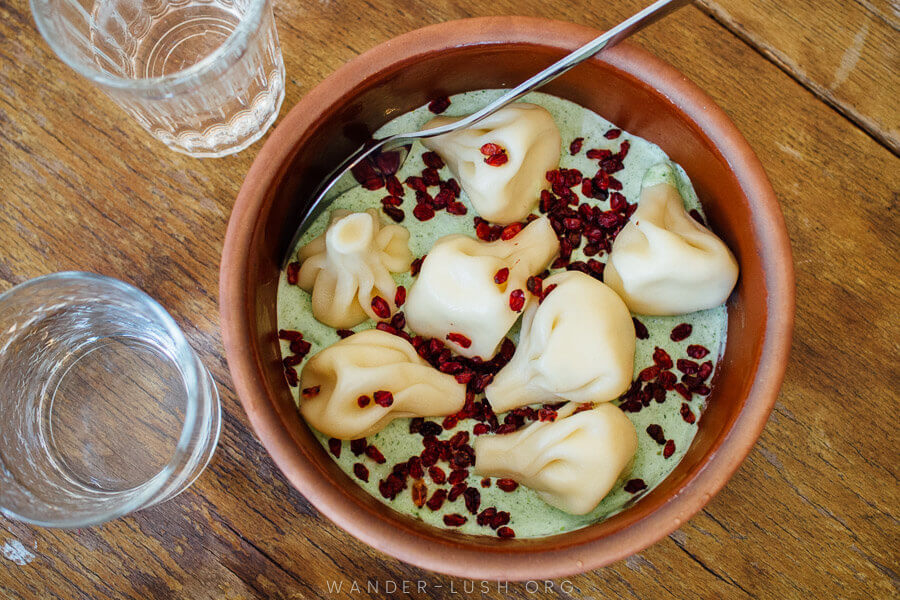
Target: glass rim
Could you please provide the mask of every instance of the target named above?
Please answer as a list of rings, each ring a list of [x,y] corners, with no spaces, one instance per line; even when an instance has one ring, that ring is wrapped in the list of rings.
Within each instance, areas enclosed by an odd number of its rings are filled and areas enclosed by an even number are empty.
[[[73,57],[63,43],[50,34],[52,29],[46,16],[39,8],[39,3],[47,4],[48,0],[29,0],[29,6],[39,32],[54,53],[66,64],[82,76],[95,83],[118,90],[147,91],[162,87],[173,86],[178,87],[190,83],[192,79],[212,71],[219,61],[258,29],[267,0],[249,0],[250,6],[246,15],[242,16],[237,26],[229,35],[224,42],[209,54],[190,66],[171,74],[155,77],[129,78],[111,74],[96,67],[90,67]],[[231,60],[235,61],[244,53],[241,52]]]
[[[62,271],[36,277],[18,284],[0,294],[0,305],[13,294],[34,286],[56,281],[86,281],[109,286],[146,305],[152,317],[160,321],[168,334],[172,337],[177,354],[172,357],[181,373],[188,400],[185,407],[185,414],[180,434],[171,458],[156,474],[131,489],[108,493],[112,495],[121,494],[134,494],[114,509],[84,517],[45,520],[24,516],[6,507],[0,506],[0,513],[20,521],[41,527],[74,528],[98,525],[134,512],[146,506],[166,485],[180,463],[193,454],[193,433],[199,423],[198,401],[200,389],[208,377],[213,387],[213,402],[218,403],[218,394],[210,373],[201,362],[174,319],[160,303],[138,287],[113,277],[84,271]],[[210,439],[218,443],[220,428],[211,432]]]

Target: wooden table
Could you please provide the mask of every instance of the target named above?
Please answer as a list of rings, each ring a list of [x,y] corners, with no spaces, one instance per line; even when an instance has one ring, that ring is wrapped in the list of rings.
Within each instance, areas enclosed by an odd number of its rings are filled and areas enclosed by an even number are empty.
[[[553,583],[553,592],[534,592],[534,584],[486,585],[488,598],[898,598],[898,407],[898,193],[900,189],[897,4],[883,0],[703,0],[637,37],[639,43],[669,61],[708,92],[725,109],[759,154],[780,198],[793,244],[798,286],[797,328],[783,391],[759,443],[728,485],[703,511],[663,541],[611,567]],[[113,275],[142,287],[172,312],[214,375],[222,396],[224,423],[221,445],[207,472],[188,491],[172,501],[100,527],[73,531],[39,529],[0,518],[0,598],[362,598],[368,581],[381,584],[377,597],[409,580],[413,598],[479,598],[481,583],[468,595],[463,581],[422,571],[372,551],[323,518],[282,477],[252,433],[232,388],[219,335],[217,304],[218,263],[227,219],[238,188],[260,144],[232,158],[193,160],[166,150],[54,56],[35,30],[25,0],[0,1],[0,290],[41,274],[72,268]],[[288,76],[283,114],[304,94],[348,59],[384,40],[422,25],[462,17],[518,13],[606,26],[638,8],[645,0],[546,2],[538,0],[481,0],[441,2],[339,0],[303,1],[278,1],[276,13]],[[343,582],[343,591],[329,593],[328,582]],[[420,580],[428,585],[428,594],[414,593]]]

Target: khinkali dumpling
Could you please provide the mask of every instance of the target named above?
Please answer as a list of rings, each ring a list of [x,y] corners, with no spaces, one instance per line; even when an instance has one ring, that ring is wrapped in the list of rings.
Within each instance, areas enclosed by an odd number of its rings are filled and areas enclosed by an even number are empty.
[[[632,312],[651,315],[677,315],[715,307],[725,302],[737,281],[738,265],[728,247],[712,232],[700,224],[687,213],[675,183],[675,172],[668,162],[652,166],[644,176],[640,201],[630,220],[615,239],[605,271],[604,281],[618,293]]]
[[[544,270],[558,252],[558,240],[547,218],[541,216],[526,226],[512,239],[486,242],[461,234],[448,235],[439,239],[427,254],[417,278],[408,293],[405,312],[408,325],[415,333],[449,342],[454,351],[466,357],[491,358],[506,334],[518,318],[521,310],[533,300],[526,288],[527,278]],[[449,336],[452,332],[461,336]]]
[[[542,189],[548,185],[545,176],[547,171],[557,168],[560,156],[561,136],[551,114],[542,107],[527,103],[514,103],[485,118],[472,127],[444,135],[422,140],[426,147],[438,153],[456,176],[478,214],[489,221],[504,224],[522,220],[532,211],[538,200]],[[428,129],[458,121],[460,117],[437,117],[426,124],[424,128]],[[491,149],[504,151],[506,161],[489,159]]]
[[[409,233],[404,227],[395,224],[383,225],[375,208],[364,212],[352,213],[345,210],[334,210],[327,231],[299,249],[298,258],[301,262],[298,283],[301,288],[312,294],[312,315],[322,323],[335,328],[350,328],[369,318],[377,319],[386,317],[376,314],[372,307],[372,299],[377,295],[386,301],[391,315],[396,309],[394,301],[397,286],[390,273],[407,271],[413,257],[408,247]]]
[[[475,471],[478,475],[512,479],[534,490],[543,501],[570,514],[585,514],[594,509],[609,492],[632,461],[638,447],[638,438],[633,424],[622,410],[610,403],[604,403],[590,409],[575,413],[578,404],[571,403],[561,408],[554,422],[535,422],[516,432],[503,435],[480,436],[475,439],[474,448],[476,456]]]
[[[453,376],[439,372],[420,358],[412,345],[403,338],[371,328],[341,340],[312,356],[302,370],[300,411],[308,423],[324,434],[340,439],[354,439],[371,435],[379,431],[396,418],[423,416],[445,416],[462,410],[465,400],[465,386],[457,382]]]
[[[518,346],[512,359],[495,377],[484,391],[494,411],[498,413],[525,405],[562,399],[579,402],[603,402],[619,397],[629,387],[632,378],[636,339],[632,318],[625,304],[608,286],[577,270],[552,275],[542,283],[545,291],[556,285],[545,297],[542,303],[532,305],[524,314]]]

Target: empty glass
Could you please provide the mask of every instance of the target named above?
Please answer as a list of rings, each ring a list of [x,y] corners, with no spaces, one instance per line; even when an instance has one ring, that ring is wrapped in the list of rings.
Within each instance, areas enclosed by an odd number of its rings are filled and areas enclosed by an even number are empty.
[[[10,517],[45,526],[76,527],[97,524],[168,499],[188,487],[202,471],[213,454],[220,431],[220,405],[214,382],[169,314],[144,292],[117,280],[89,273],[63,272],[31,280],[0,295],[0,511]]]
[[[173,149],[197,157],[216,157],[238,152],[259,139],[276,119],[284,96],[284,67],[270,0],[31,0],[31,6],[39,31],[64,62],[96,84],[153,135]]]

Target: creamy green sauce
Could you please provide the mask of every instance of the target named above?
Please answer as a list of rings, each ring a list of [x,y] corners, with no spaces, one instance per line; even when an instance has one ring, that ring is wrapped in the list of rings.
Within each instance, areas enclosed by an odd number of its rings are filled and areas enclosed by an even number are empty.
[[[623,490],[622,484],[630,478],[642,478],[650,491],[672,471],[688,449],[698,428],[680,417],[681,397],[672,390],[663,404],[653,402],[638,413],[627,413],[638,433],[639,445],[632,470],[588,515],[572,516],[542,502],[533,491],[520,485],[512,494],[502,491],[493,483],[485,489],[471,468],[468,484],[481,492],[481,509],[492,506],[511,513],[510,525],[519,538],[544,536],[575,530],[604,519],[622,510],[636,496]],[[624,162],[624,170],[614,174],[623,184],[622,192],[630,203],[638,202],[642,177],[649,167],[668,158],[658,146],[625,132],[616,140],[607,140],[602,135],[615,125],[575,103],[542,93],[530,93],[522,101],[544,106],[554,117],[562,137],[561,167],[579,169],[588,177],[597,171],[597,161],[585,158],[586,149],[603,148],[616,152],[621,142],[628,139],[632,146]],[[392,466],[422,452],[421,435],[408,433],[409,419],[399,419],[368,440],[380,449],[388,461],[382,465],[352,453],[346,441],[336,462],[358,485],[396,510],[419,518],[432,525],[444,528],[443,514],[458,513],[468,517],[467,524],[453,529],[472,534],[495,535],[493,530],[476,524],[475,517],[467,512],[461,497],[436,511],[413,505],[409,486],[392,501],[382,499],[377,484],[390,473]],[[634,374],[651,365],[655,346],[665,349],[674,360],[685,357],[688,344],[701,344],[711,351],[705,359],[716,363],[724,350],[727,320],[725,306],[675,317],[637,316],[650,332],[650,339],[637,341]],[[334,330],[312,318],[309,293],[288,284],[282,272],[278,295],[278,328],[299,330],[312,345],[309,357],[340,339]],[[410,248],[416,257],[425,255],[439,237],[460,232],[474,237],[473,218],[476,213],[464,193],[460,199],[468,208],[467,216],[455,216],[442,211],[425,224],[413,218],[414,193],[407,189],[403,209],[407,216],[402,224],[410,230]],[[484,90],[455,95],[445,116],[459,116],[473,112],[502,94],[504,90]],[[338,199],[332,207],[356,211],[379,206],[385,190],[370,191],[357,186]],[[390,121],[374,134],[378,137],[418,129],[435,116],[423,107]],[[420,175],[424,165],[420,156],[427,150],[417,141],[397,175],[401,182],[411,175]],[[646,434],[646,426],[655,423],[661,425],[666,437],[675,441],[676,451],[669,459],[663,459],[661,446]],[[687,174],[678,166],[678,186],[688,210],[695,208],[703,212]],[[326,230],[330,214],[322,214],[298,243],[305,244]],[[673,327],[684,322],[692,324],[694,332],[683,342],[672,342],[669,335]],[[353,476],[352,465],[360,461],[371,471],[368,484]],[[468,419],[439,437],[445,440],[457,432],[471,429],[476,422]],[[576,137],[584,137],[583,150],[575,156],[569,154],[569,144]],[[704,402],[696,393],[689,404],[698,418]],[[396,281],[409,289],[413,280],[408,272],[395,275]],[[357,331],[374,327],[375,323],[369,320],[353,329]],[[586,259],[580,249],[573,252],[572,261]],[[429,495],[438,487],[425,475]],[[453,176],[445,166],[440,172],[442,180]],[[518,337],[518,322],[509,335],[516,342]],[[606,210],[609,201],[590,200]],[[316,432],[326,451],[328,438]],[[290,388],[295,399],[299,404],[299,388]],[[281,342],[284,355],[290,354],[287,342]],[[608,254],[593,257],[605,263]],[[449,475],[450,466],[438,463]]]

